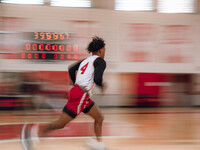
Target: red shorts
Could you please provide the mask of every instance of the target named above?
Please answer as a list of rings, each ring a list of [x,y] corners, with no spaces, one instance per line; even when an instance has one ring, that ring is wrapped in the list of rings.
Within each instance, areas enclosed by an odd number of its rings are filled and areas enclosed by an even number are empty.
[[[70,91],[69,95],[69,99],[67,103],[63,109],[63,112],[67,113],[69,115],[73,118],[74,118],[82,112],[87,113],[88,113],[94,104],[94,102],[90,99],[88,94],[84,91],[77,85],[75,85]]]

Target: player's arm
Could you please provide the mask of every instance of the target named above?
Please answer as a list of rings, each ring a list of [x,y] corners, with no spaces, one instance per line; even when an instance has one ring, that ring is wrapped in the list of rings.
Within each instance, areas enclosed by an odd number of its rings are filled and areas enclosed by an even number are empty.
[[[100,58],[97,58],[94,62],[94,66],[95,70],[94,71],[94,80],[95,84],[101,88],[103,90],[105,85],[103,83],[103,74],[106,67],[106,61],[105,63],[104,59]]]
[[[75,63],[69,66],[68,69],[69,75],[73,83],[74,84],[75,84],[76,78],[76,72],[78,69],[80,65],[83,60],[80,61]]]

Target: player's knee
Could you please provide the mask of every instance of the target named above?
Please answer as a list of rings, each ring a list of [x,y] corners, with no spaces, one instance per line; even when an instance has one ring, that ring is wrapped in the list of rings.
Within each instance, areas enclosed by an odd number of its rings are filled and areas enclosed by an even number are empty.
[[[61,129],[65,127],[66,124],[62,123],[58,124],[56,126],[57,129]]]
[[[100,118],[99,116],[97,120],[96,118],[96,122],[100,124],[102,124],[104,119],[104,118],[101,114]]]

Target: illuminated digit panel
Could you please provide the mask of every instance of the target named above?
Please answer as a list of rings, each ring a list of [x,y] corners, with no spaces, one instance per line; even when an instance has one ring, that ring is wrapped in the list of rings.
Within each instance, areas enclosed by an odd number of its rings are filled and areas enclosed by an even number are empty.
[[[69,33],[51,32],[29,32],[27,37],[32,37],[25,43],[24,48],[24,50],[21,54],[20,52],[20,57],[21,59],[38,60],[79,60],[79,58],[80,58],[78,53],[79,49],[78,50],[79,46],[76,44],[72,44],[68,42],[70,37]]]
[[[52,51],[67,52],[72,52],[70,51],[77,52],[78,50],[78,45],[61,44],[51,44],[35,43],[26,43],[25,49],[27,50],[25,51]]]
[[[21,54],[20,58],[23,59],[33,59],[38,60],[36,59],[47,60],[77,60],[79,59],[79,55],[77,54],[61,54],[45,53],[21,53]]]
[[[65,39],[69,39],[69,33],[65,33],[51,32],[35,32],[33,33],[34,39],[37,39],[46,40],[44,39],[49,40],[55,40],[60,39],[61,40]]]

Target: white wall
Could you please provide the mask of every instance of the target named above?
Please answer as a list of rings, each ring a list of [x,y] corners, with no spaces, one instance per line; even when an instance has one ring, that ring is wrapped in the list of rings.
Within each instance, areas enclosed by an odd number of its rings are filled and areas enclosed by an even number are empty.
[[[107,44],[106,59],[108,65],[107,70],[109,72],[151,72],[174,73],[200,73],[200,62],[199,58],[200,54],[199,50],[200,46],[200,27],[199,29],[200,21],[200,14],[162,14],[154,12],[129,12],[109,10],[104,9],[82,8],[66,8],[62,7],[40,6],[20,5],[4,4],[0,4],[3,9],[3,17],[17,17],[24,18],[27,20],[23,28],[24,31],[49,31],[70,32],[69,26],[67,21],[71,20],[75,20],[96,21],[98,24],[98,30],[96,34],[104,38]],[[192,26],[192,31],[193,49],[189,50],[191,53],[192,58],[190,62],[184,63],[165,63],[157,61],[162,53],[158,55],[160,46],[159,44],[160,28],[163,25],[188,25]],[[123,55],[127,52],[123,48],[123,43],[126,42],[123,37],[124,33],[123,25],[128,23],[147,23],[152,24],[155,28],[155,36],[156,38],[154,42],[155,46],[153,50],[154,55],[153,62],[128,62],[123,59]],[[69,64],[73,62],[70,61],[66,62],[54,63],[34,63],[29,61],[28,63],[23,60],[10,60],[0,59],[0,70],[40,70],[65,71]]]

